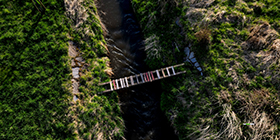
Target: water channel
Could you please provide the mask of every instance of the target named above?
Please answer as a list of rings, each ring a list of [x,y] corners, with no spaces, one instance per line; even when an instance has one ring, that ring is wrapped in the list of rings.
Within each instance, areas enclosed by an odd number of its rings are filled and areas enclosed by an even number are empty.
[[[144,62],[146,55],[144,49],[139,49],[143,47],[143,36],[139,25],[133,13],[133,10],[131,6],[130,0],[97,0],[96,4],[100,18],[107,30],[105,38],[107,43],[107,47],[109,51],[110,66],[114,74],[114,77],[110,77],[113,79],[131,75],[149,70]],[[161,86],[158,81],[151,83],[137,86],[127,89],[118,91],[122,111],[126,129],[125,136],[127,140],[137,140],[146,139],[157,140],[170,139],[174,140],[178,139],[164,114],[160,109],[160,102]]]

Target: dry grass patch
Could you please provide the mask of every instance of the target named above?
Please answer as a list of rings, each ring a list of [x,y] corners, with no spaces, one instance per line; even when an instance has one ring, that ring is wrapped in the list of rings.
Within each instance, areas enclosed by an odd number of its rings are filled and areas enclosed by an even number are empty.
[[[252,49],[255,50],[260,50],[268,48],[273,42],[273,41],[279,37],[279,36],[278,32],[272,29],[271,30],[271,25],[270,25],[266,22],[262,22],[262,24],[257,26],[250,29],[250,33],[248,38],[247,41],[242,43],[242,47],[246,50]]]

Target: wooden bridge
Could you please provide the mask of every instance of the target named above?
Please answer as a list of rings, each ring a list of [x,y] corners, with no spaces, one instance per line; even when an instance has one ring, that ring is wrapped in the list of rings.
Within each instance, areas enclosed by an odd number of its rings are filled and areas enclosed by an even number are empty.
[[[126,88],[128,88],[132,86],[143,84],[148,82],[152,82],[156,80],[158,80],[169,77],[177,75],[184,73],[186,73],[186,71],[177,72],[176,73],[174,68],[177,67],[182,66],[185,64],[184,63],[160,69],[158,69],[153,71],[149,71],[145,73],[142,73],[126,77],[112,80],[108,82],[104,83],[100,83],[99,86],[103,86],[107,85],[111,89],[106,89],[103,93],[121,89]],[[109,86],[108,85],[109,84]]]

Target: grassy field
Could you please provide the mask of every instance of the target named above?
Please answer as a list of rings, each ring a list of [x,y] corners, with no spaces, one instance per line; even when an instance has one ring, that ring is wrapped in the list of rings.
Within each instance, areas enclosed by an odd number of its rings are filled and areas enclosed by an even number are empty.
[[[66,10],[63,1],[42,1],[47,10],[40,12],[35,8],[32,1],[24,2],[20,2],[1,0],[0,21],[1,22],[0,29],[0,91],[1,95],[0,100],[0,138],[3,139],[102,139],[122,139],[124,127],[118,104],[118,98],[116,93],[105,95],[98,94],[102,89],[96,85],[101,81],[108,81],[109,77],[105,74],[104,70],[109,68],[105,65],[108,60],[104,46],[104,41],[101,27],[96,13],[96,9],[92,0],[83,1],[82,5],[88,10],[88,19],[78,29],[73,26],[74,21],[65,14]],[[68,55],[68,39],[77,43],[83,57],[89,65],[86,70],[82,72],[80,80],[81,85],[80,89],[79,101],[73,103],[73,95],[71,92],[71,75],[70,58]],[[89,30],[89,34],[85,34],[84,30]]]
[[[164,89],[162,96],[161,106],[179,135],[180,139],[279,139],[280,130],[279,119],[280,106],[279,67],[279,37],[280,26],[279,3],[275,0],[249,1],[223,0],[203,2],[202,0],[190,0],[182,1],[178,0],[168,1],[146,0],[142,1],[136,0],[132,0],[133,6],[145,36],[148,56],[146,60],[147,64],[153,69],[183,62],[184,52],[184,48],[190,46],[197,60],[202,67],[204,76],[200,76],[200,73],[194,67],[189,64],[184,68],[188,72],[182,77],[176,77],[161,82]],[[253,126],[242,126],[246,122],[250,122],[256,124]]]

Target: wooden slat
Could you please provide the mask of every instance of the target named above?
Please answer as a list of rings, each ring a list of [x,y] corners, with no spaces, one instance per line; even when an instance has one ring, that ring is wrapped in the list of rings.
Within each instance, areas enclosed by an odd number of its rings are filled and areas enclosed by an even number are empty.
[[[151,74],[152,79],[154,80],[153,72],[150,72]]]
[[[121,79],[120,77],[121,88],[124,88],[123,81],[122,77]]]
[[[123,80],[124,88],[127,87],[126,82],[124,77]]]
[[[173,74],[174,76],[176,74],[173,66],[170,68],[172,68]]]
[[[142,81],[143,84],[145,82],[143,78],[143,74],[141,73],[140,73]]]
[[[131,84],[132,85],[134,85],[134,81],[132,77],[133,76],[130,76]]]
[[[115,91],[116,89],[116,87],[115,80],[113,80],[114,88]]]
[[[126,87],[125,83],[124,78],[122,78],[123,86],[124,89]]]
[[[168,75],[169,77],[170,75],[168,68],[166,68]]]
[[[159,80],[160,78],[160,76],[158,70],[156,70],[156,71],[158,78]]]
[[[112,85],[112,81],[110,81],[110,89],[113,90]]]
[[[150,82],[152,82],[152,78],[151,77],[150,72],[146,72],[148,73],[148,76],[150,80]]]
[[[139,83],[139,81],[137,75],[135,75],[137,82],[138,85]]]
[[[164,71],[164,69],[161,69],[163,74],[163,77],[166,77]]]
[[[115,79],[116,83],[117,89],[119,89],[118,82],[117,78],[116,81]]]
[[[129,87],[128,81],[126,76],[125,78],[125,82],[126,80],[127,87]]]

